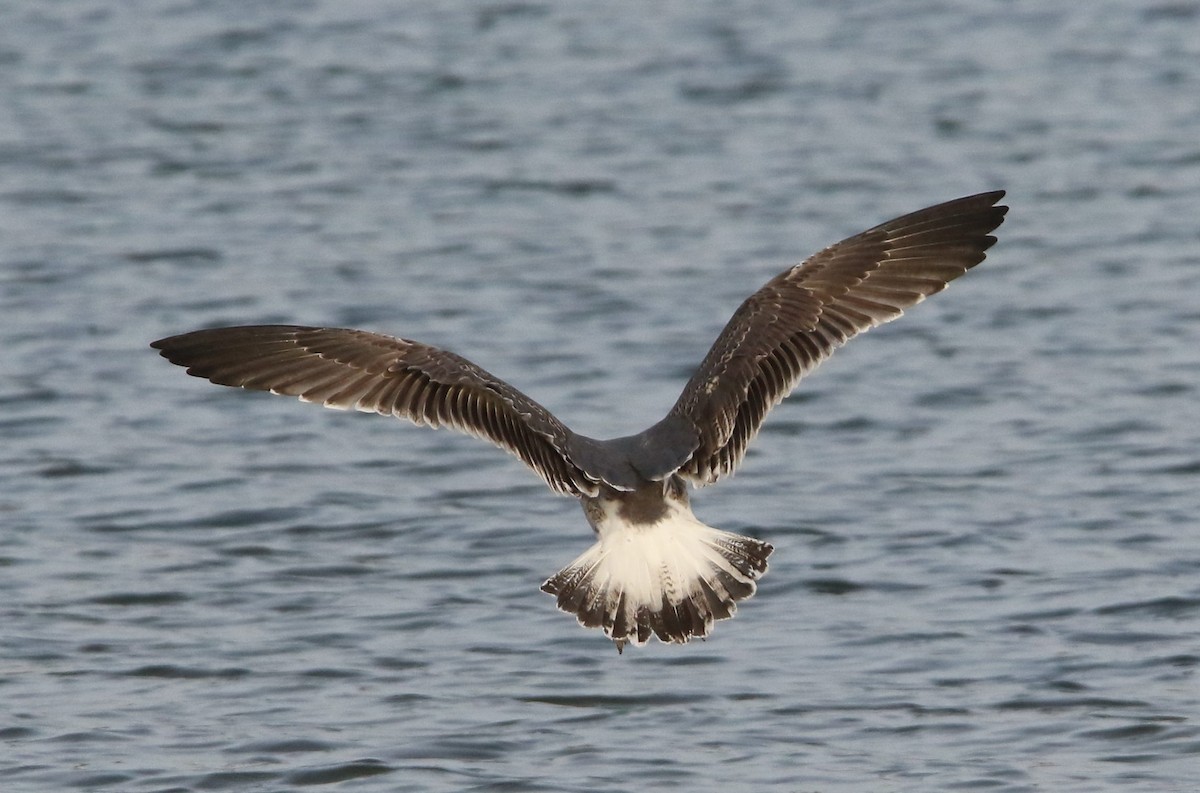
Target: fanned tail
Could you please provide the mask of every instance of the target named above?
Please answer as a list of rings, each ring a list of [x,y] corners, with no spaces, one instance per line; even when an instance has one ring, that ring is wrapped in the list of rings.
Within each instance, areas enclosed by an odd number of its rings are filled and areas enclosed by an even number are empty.
[[[621,651],[627,642],[643,646],[653,634],[662,642],[681,643],[710,635],[715,621],[734,617],[737,601],[751,597],[756,591],[756,581],[765,573],[773,545],[710,527],[693,520],[665,520],[649,526],[631,527],[603,538],[541,586],[543,591],[557,596],[557,608],[575,615],[584,627],[601,628]]]

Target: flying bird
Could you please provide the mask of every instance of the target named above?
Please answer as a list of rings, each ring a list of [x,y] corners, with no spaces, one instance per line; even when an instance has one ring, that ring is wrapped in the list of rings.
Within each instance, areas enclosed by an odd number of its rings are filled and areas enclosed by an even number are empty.
[[[213,383],[292,396],[328,407],[376,413],[435,428],[446,426],[487,440],[520,458],[556,493],[579,499],[597,542],[540,587],[585,627],[601,629],[620,651],[628,643],[643,645],[652,637],[678,644],[710,635],[716,621],[734,616],[736,603],[753,595],[774,548],[767,542],[710,527],[696,519],[689,504],[689,486],[709,485],[734,472],[770,409],[784,399],[803,376],[854,336],[895,318],[982,261],[1008,208],[999,204],[1003,190],[961,198],[894,219],[831,246],[771,279],[736,310],[666,416],[639,434],[601,441],[577,434],[538,403],[499,378],[454,353],[414,341],[353,329],[281,325],[210,328],[152,342],[166,359]]]

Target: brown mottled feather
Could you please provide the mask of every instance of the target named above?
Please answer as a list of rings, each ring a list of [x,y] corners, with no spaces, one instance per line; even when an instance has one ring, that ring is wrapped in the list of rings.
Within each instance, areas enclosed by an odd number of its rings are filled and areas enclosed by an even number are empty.
[[[711,483],[735,470],[770,408],[783,399],[805,373],[855,335],[892,319],[982,261],[1006,212],[999,191],[955,200],[892,220],[828,248],[774,278],[746,300],[729,321],[666,418],[638,435],[598,442],[573,433],[545,409],[508,384],[453,353],[416,342],[358,330],[293,326],[250,326],[202,330],[153,342],[167,359],[214,383],[295,396],[333,408],[360,410],[406,418],[421,426],[448,426],[489,440],[520,458],[560,494],[595,496],[601,484],[626,492],[677,473],[699,484]]]
[[[700,485],[714,482],[736,469],[770,408],[785,398],[801,377],[855,335],[892,320],[984,259],[986,251],[996,240],[988,234],[1000,225],[1008,208],[995,205],[1005,193],[997,191],[955,200],[900,217],[826,248],[803,263],[780,274],[748,298],[734,314],[683,391],[670,414],[687,418],[700,432],[700,445],[678,472]]]
[[[406,418],[421,426],[447,426],[486,439],[516,455],[540,475],[553,490],[568,495],[595,495],[598,484],[572,463],[564,450],[572,433],[549,412],[516,389],[456,354],[411,341],[358,330],[293,326],[248,326],[202,330],[163,339],[151,344],[172,362],[187,367],[188,373],[218,384],[294,396],[332,408],[356,410]]]

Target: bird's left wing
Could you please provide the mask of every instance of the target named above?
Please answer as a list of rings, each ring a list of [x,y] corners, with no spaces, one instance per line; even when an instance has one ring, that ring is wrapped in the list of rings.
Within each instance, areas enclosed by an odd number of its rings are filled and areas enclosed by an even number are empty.
[[[335,409],[351,409],[410,419],[415,424],[436,428],[445,425],[488,440],[514,454],[541,476],[554,491],[568,495],[595,495],[598,484],[571,460],[567,449],[574,434],[546,409],[510,385],[454,353],[412,341],[359,330],[294,326],[244,326],[201,330],[155,341],[150,345],[171,362],[186,367],[188,373],[218,384],[293,396]]]

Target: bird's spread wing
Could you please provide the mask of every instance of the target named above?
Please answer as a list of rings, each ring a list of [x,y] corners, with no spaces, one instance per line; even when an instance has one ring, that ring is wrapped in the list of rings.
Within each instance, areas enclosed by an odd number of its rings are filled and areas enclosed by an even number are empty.
[[[688,419],[700,435],[700,445],[678,472],[699,484],[711,483],[734,471],[768,411],[790,393],[800,378],[853,336],[901,316],[904,310],[939,291],[985,258],[985,252],[996,240],[988,234],[1001,224],[1008,207],[995,205],[1005,193],[998,191],[958,199],[897,218],[832,246],[772,279],[738,308],[683,391],[670,414]]]
[[[541,476],[554,491],[570,495],[596,495],[597,483],[571,462],[565,450],[572,432],[549,412],[508,384],[454,353],[411,341],[358,330],[293,326],[246,326],[202,330],[154,341],[151,346],[173,363],[187,367],[188,373],[218,384],[293,396],[331,408],[356,410],[406,418],[421,426],[448,426],[488,440],[516,455]]]

